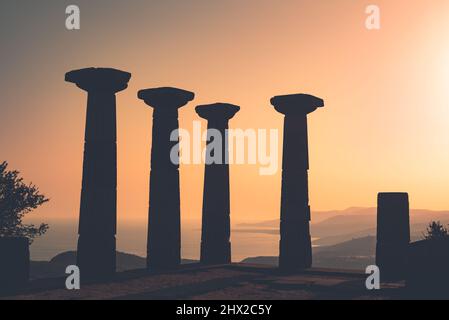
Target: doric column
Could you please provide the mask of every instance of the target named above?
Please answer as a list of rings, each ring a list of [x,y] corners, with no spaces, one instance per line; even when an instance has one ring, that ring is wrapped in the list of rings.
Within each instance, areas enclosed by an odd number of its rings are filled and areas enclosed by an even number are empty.
[[[68,72],[65,77],[66,82],[75,83],[78,87],[88,92],[83,169],[77,259],[77,264],[81,271],[83,280],[99,280],[110,277],[115,273],[116,261],[116,196],[117,174],[116,119],[116,101],[115,94],[127,88],[131,75],[130,73],[108,68],[89,68]]]
[[[405,279],[407,263],[407,254],[409,249],[410,237],[409,206],[408,193],[379,193],[378,198],[377,224],[376,264],[380,269],[382,279],[397,280]]]
[[[230,222],[230,192],[229,179],[228,146],[227,142],[228,132],[228,122],[241,108],[235,105],[220,103],[215,104],[198,106],[196,111],[200,117],[208,120],[208,140],[206,152],[206,160],[204,181],[203,202],[202,230],[201,247],[201,263],[206,264],[226,264],[231,263]]]
[[[307,123],[307,115],[318,108],[324,106],[324,101],[311,95],[299,94],[294,95],[278,96],[271,99],[271,103],[277,111],[285,115],[284,126],[282,187],[281,200],[280,247],[279,268],[289,270],[306,269],[312,266],[312,251],[310,231],[310,212],[308,192],[308,171],[309,167]]]
[[[149,218],[147,253],[147,267],[151,270],[166,270],[178,267],[181,262],[181,241],[180,208],[179,166],[178,143],[179,138],[171,139],[172,133],[179,128],[178,117],[178,109],[185,105],[194,98],[194,93],[176,88],[157,88],[141,90],[137,96],[154,109],[153,114],[153,125],[151,159],[150,187]]]

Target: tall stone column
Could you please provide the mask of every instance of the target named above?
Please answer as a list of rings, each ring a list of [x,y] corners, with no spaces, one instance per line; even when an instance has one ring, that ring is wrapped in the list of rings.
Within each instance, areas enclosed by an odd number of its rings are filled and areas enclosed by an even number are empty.
[[[280,245],[279,268],[286,270],[298,270],[310,268],[312,264],[312,249],[309,223],[311,219],[308,192],[308,171],[309,167],[308,148],[307,115],[318,108],[324,106],[323,100],[313,96],[304,94],[297,94],[293,95],[278,96],[271,99],[271,103],[277,111],[285,115],[284,124],[283,159],[280,229]]]
[[[115,273],[116,263],[116,196],[117,174],[116,119],[116,101],[115,94],[127,88],[131,75],[130,73],[108,68],[89,68],[68,72],[65,77],[66,81],[76,84],[80,88],[88,92],[83,169],[77,259],[77,264],[80,269],[83,280],[99,280],[111,277]]]
[[[180,89],[167,87],[163,88],[140,90],[137,96],[154,109],[153,114],[153,122],[150,181],[149,218],[147,253],[147,267],[151,270],[166,270],[178,267],[181,262],[181,241],[180,208],[179,163],[179,137],[171,139],[173,132],[179,128],[178,117],[178,109],[194,99],[194,93]]]
[[[206,155],[206,161],[204,181],[203,202],[202,230],[201,247],[201,263],[210,265],[217,264],[226,264],[231,263],[230,220],[230,190],[229,179],[228,146],[227,142],[228,132],[228,122],[241,108],[230,104],[218,103],[216,104],[197,106],[196,111],[200,117],[208,120],[208,139]]]
[[[407,193],[379,193],[378,198],[377,225],[376,264],[380,269],[382,279],[397,280],[405,279],[406,275],[407,261],[407,254],[409,250],[410,236],[409,207],[409,199]]]

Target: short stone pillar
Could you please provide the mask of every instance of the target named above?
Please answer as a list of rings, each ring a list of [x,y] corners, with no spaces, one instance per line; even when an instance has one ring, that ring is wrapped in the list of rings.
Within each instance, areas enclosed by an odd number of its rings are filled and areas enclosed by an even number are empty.
[[[29,244],[29,240],[24,237],[17,238],[9,237],[0,237],[0,294],[7,293],[11,293],[26,287],[29,279],[30,259]]]
[[[377,223],[376,265],[379,267],[382,279],[391,280],[402,280],[406,278],[407,258],[409,250],[410,236],[409,209],[409,199],[407,193],[379,193],[378,198]]]
[[[64,76],[67,82],[75,83],[79,88],[88,92],[82,184],[77,257],[77,264],[80,269],[83,281],[96,281],[110,278],[114,275],[116,267],[116,205],[117,163],[116,128],[116,93],[126,89],[131,76],[130,73],[108,68],[88,68],[69,72]]]
[[[228,135],[229,121],[241,108],[235,105],[220,103],[198,106],[196,111],[200,117],[208,120],[208,142],[206,152],[206,159],[204,182],[201,248],[201,263],[209,265],[231,263],[230,222],[230,195],[228,153],[229,152],[227,143]]]
[[[160,88],[140,90],[137,96],[154,109],[153,116],[150,185],[149,218],[147,253],[147,266],[149,270],[156,271],[173,269],[179,266],[181,262],[180,190],[179,181],[179,137],[176,131],[179,127],[178,118],[178,109],[194,99],[194,93],[176,88]],[[172,138],[176,132],[176,139]]]
[[[309,170],[307,115],[320,107],[324,106],[323,100],[307,94],[293,94],[295,95],[278,96],[271,99],[271,103],[277,111],[285,115],[284,124],[283,161],[281,202],[280,245],[279,267],[284,270],[298,270],[310,268],[312,264],[312,249],[309,223],[311,219],[310,212],[308,190],[308,168]]]

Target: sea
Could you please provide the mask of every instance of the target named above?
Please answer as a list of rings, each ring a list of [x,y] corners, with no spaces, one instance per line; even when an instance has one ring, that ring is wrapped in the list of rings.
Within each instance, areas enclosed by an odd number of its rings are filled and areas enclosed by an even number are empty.
[[[266,256],[277,256],[279,251],[279,233],[277,229],[249,227],[242,228],[239,223],[232,226],[231,238],[232,252],[232,261],[239,262],[249,257]],[[67,251],[76,250],[77,242],[77,221],[58,221],[49,221],[50,228],[46,234],[34,241],[30,248],[31,258],[34,261],[48,261],[52,258],[60,253]],[[132,221],[134,222],[119,223],[116,237],[117,241],[117,250],[123,252],[137,255],[142,257],[146,257],[147,230],[147,226],[145,222],[141,221]],[[200,256],[201,221],[183,221],[181,234],[182,240],[182,258],[187,259],[198,260]]]

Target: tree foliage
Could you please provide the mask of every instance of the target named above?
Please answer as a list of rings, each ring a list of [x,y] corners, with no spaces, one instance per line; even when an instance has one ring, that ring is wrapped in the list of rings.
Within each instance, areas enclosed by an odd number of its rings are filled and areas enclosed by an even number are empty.
[[[442,239],[449,238],[449,234],[448,229],[443,226],[439,221],[437,222],[433,221],[435,222],[430,223],[428,227],[427,228],[427,232],[425,235],[425,239],[428,240],[437,240]]]
[[[45,196],[40,194],[38,188],[32,184],[25,184],[18,171],[9,171],[7,162],[0,163],[0,237],[27,237],[31,243],[35,237],[43,235],[48,229],[48,224],[41,224],[38,226],[31,224],[23,224],[23,217],[49,200]]]

